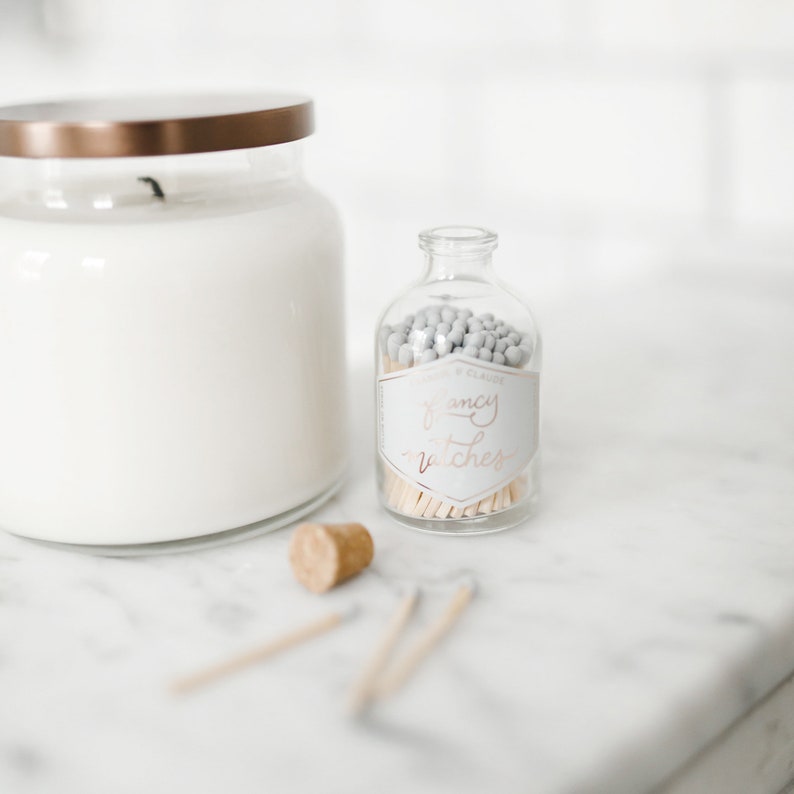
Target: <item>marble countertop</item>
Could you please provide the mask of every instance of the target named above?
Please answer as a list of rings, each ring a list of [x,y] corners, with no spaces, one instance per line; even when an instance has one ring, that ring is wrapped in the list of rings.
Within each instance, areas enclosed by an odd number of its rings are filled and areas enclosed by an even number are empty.
[[[294,582],[287,564],[288,529],[218,548],[158,557],[119,559],[75,555],[0,534],[0,790],[9,794],[133,794],[184,791],[194,794],[273,792],[463,794],[484,792],[550,794],[636,794],[652,790],[794,670],[794,352],[793,279],[785,274],[720,273],[720,278],[682,271],[661,279],[617,287],[593,286],[543,309],[546,361],[543,380],[544,495],[539,513],[523,526],[497,535],[463,538],[427,536],[397,527],[376,506],[371,467],[371,373],[364,364],[351,372],[356,454],[348,486],[318,514],[323,520],[362,520],[373,532],[377,554],[371,570],[324,596],[311,595]],[[419,584],[424,596],[412,631],[436,615],[463,574],[477,578],[479,595],[451,633],[400,693],[357,721],[343,710],[347,689],[405,586]],[[173,677],[267,640],[282,630],[355,603],[360,614],[331,633],[179,700],[166,689]]]

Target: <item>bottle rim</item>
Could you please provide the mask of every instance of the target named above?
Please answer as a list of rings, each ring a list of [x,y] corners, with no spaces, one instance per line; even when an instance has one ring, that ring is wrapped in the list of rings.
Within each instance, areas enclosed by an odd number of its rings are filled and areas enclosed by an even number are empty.
[[[455,255],[478,254],[486,253],[494,250],[498,244],[498,233],[484,227],[461,225],[445,225],[429,228],[419,233],[419,248],[431,254],[446,254]]]

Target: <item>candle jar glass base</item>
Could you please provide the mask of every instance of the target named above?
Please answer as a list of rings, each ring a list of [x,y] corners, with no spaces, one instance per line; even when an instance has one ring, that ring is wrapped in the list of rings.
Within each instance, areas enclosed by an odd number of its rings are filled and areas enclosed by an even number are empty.
[[[294,508],[274,516],[243,526],[183,539],[148,543],[135,543],[108,545],[65,543],[17,535],[27,541],[52,548],[95,556],[124,557],[152,556],[179,553],[216,547],[239,541],[245,540],[283,528],[303,518],[318,509],[336,494],[344,483],[344,476],[321,493]]]

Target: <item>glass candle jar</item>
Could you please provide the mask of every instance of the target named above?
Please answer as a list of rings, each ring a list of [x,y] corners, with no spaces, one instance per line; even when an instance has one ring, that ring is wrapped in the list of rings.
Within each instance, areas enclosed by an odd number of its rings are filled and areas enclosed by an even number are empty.
[[[530,514],[539,492],[539,380],[541,365],[541,339],[529,308],[494,277],[491,258],[497,243],[496,233],[477,227],[439,227],[419,234],[420,245],[427,257],[422,279],[388,306],[378,324],[376,350],[377,391],[378,491],[385,509],[400,523],[421,530],[454,534],[492,532],[516,525]]]
[[[0,109],[0,429],[0,527],[21,536],[121,553],[193,538],[222,538],[279,527],[316,506],[338,486],[346,463],[346,417],[341,232],[335,209],[300,174],[300,139],[312,132],[312,103],[287,97],[265,96],[58,103]]]

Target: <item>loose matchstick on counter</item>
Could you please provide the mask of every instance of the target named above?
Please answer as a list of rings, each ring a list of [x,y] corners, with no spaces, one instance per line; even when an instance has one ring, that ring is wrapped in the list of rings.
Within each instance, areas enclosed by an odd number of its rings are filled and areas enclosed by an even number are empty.
[[[320,619],[313,621],[280,636],[263,645],[189,675],[179,678],[172,683],[171,690],[174,694],[185,694],[226,675],[240,670],[272,656],[282,651],[329,631],[356,614],[358,608],[354,606],[344,611],[331,613]]]
[[[290,563],[296,579],[312,592],[322,593],[357,574],[369,565],[373,558],[374,546],[371,535],[363,525],[357,523],[337,524],[304,523],[297,527],[291,539],[289,550]],[[177,680],[171,686],[173,693],[182,694],[265,659],[293,646],[333,629],[356,612],[357,606],[340,612],[335,612],[287,633],[261,646]]]
[[[389,657],[415,608],[419,595],[418,588],[412,588],[403,596],[367,662],[354,683],[351,689],[348,701],[348,710],[354,715],[362,712],[372,699],[374,685],[377,678],[386,665]]]
[[[372,697],[380,699],[390,696],[400,688],[445,635],[449,632],[471,601],[476,589],[475,582],[471,580],[460,585],[445,609],[435,622],[429,625],[415,642],[374,684],[371,691]]]

